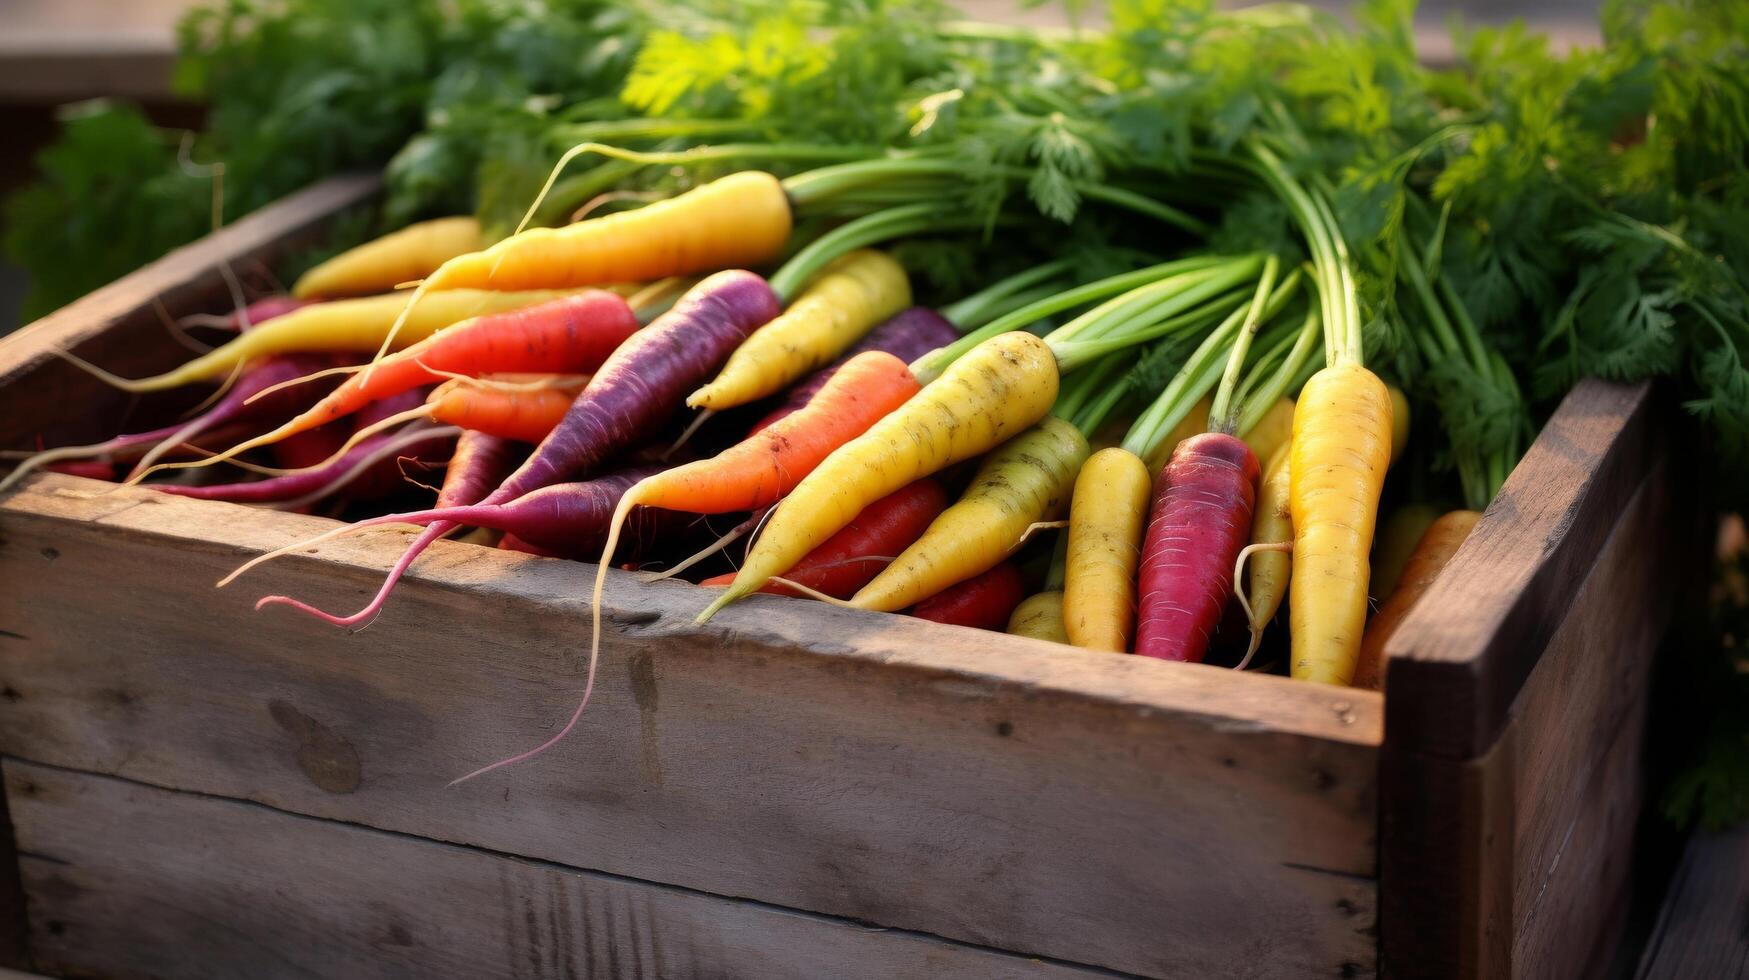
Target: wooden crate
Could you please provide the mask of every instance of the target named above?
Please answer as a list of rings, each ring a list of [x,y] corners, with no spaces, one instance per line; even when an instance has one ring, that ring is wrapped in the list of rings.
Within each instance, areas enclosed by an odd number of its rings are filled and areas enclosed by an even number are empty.
[[[1395,641],[1388,697],[1194,665],[1168,664],[774,597],[757,597],[696,628],[699,590],[609,576],[601,682],[580,730],[542,758],[450,790],[445,779],[527,747],[569,713],[578,692],[592,567],[440,542],[369,629],[350,635],[301,616],[251,611],[252,597],[278,590],[337,607],[369,593],[404,536],[367,534],[266,566],[222,592],[211,583],[246,558],[329,527],[328,521],[44,475],[0,499],[0,743],[19,876],[0,949],[45,971],[114,976],[1156,977],[1585,976],[1588,957],[1607,953],[1627,879],[1648,671],[1669,608],[1686,511],[1656,397],[1646,389],[1584,383],[1568,397],[1462,552]],[[292,197],[107,288],[0,344],[0,446],[101,435],[128,403],[49,355],[59,347],[133,374],[158,369],[182,355],[163,341],[154,302],[176,315],[224,304],[218,264],[269,265],[337,213],[369,199],[373,181],[346,178]]]

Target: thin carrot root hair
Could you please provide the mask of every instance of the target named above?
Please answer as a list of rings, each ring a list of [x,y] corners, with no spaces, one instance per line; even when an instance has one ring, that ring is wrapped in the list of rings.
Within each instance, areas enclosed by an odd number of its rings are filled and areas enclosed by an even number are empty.
[[[648,582],[662,581],[684,572],[706,558],[719,552],[747,533],[747,528],[744,523],[732,529],[701,550],[686,558],[664,572],[648,574],[644,580]]]
[[[426,527],[416,537],[388,571],[376,595],[361,609],[349,616],[336,616],[290,596],[276,595],[264,596],[255,603],[254,610],[259,611],[269,606],[284,605],[320,619],[332,625],[357,633],[373,624],[380,615],[390,594],[410,567],[424,552],[429,545],[459,530],[459,526],[445,528],[435,524]]]
[[[260,468],[258,472],[269,472],[273,475],[293,475],[322,468],[333,464],[366,439],[403,423],[430,419],[432,409],[428,404],[423,404],[388,417],[354,431],[343,444],[325,459],[305,467],[287,470]],[[121,486],[132,486],[153,473],[168,470],[199,468],[221,462],[228,462],[247,469],[252,465],[239,462],[232,449],[211,455],[198,460],[160,463],[131,475]]]
[[[1267,624],[1258,622],[1253,608],[1249,600],[1243,575],[1244,566],[1251,554],[1262,551],[1292,553],[1293,542],[1275,542],[1253,543],[1241,549],[1235,561],[1234,574],[1234,594],[1240,603],[1249,627],[1250,639],[1246,654],[1234,669],[1243,671],[1252,659],[1260,645],[1262,636]]]
[[[364,369],[364,365],[342,365],[317,371],[310,374],[280,382],[254,393],[243,404],[249,405],[268,395],[312,381],[331,376],[356,373]]]
[[[463,431],[458,427],[419,427],[395,436],[359,459],[344,473],[315,490],[300,497],[272,504],[276,509],[293,510],[321,500],[350,484],[367,470],[384,460],[395,456],[412,445],[439,438],[455,438]]]
[[[234,386],[241,376],[245,366],[245,362],[239,361],[219,386],[203,400],[194,406],[183,412],[180,418],[190,418],[213,406]]]
[[[187,332],[184,322],[171,317],[161,299],[155,297],[153,301],[154,312],[167,333],[179,344],[198,354],[203,354],[211,351],[213,346],[202,343]],[[212,317],[219,322],[211,324],[199,324],[223,327],[228,325],[228,320],[223,317]],[[193,316],[206,316],[201,313]]]
[[[257,566],[271,560],[309,548],[342,536],[373,528],[389,526],[406,522],[392,521],[374,518],[333,528],[320,534],[294,542],[251,559],[217,581],[214,588],[224,588],[241,576]]]
[[[148,390],[134,380],[123,378],[87,361],[68,351],[55,349],[50,353],[111,387],[126,392],[138,394]]]
[[[436,377],[443,378],[460,386],[507,392],[523,392],[561,389],[586,385],[591,376],[579,374],[563,374],[543,375],[528,381],[509,381],[490,376],[478,377],[429,367],[421,361],[415,360],[419,367]]]
[[[823,602],[840,608],[851,609],[859,608],[851,602],[827,594],[792,580],[777,576],[773,576],[767,581],[788,587],[809,598]]]
[[[680,450],[704,424],[716,413],[712,410],[706,409],[699,413],[680,435],[675,442],[664,451],[660,458],[664,463],[676,452]]]
[[[645,191],[620,190],[605,192],[597,195],[575,210],[569,217],[570,222],[574,223],[584,220],[596,210],[608,204],[624,200],[634,200],[647,203],[662,199],[663,195],[657,192]]]
[[[1069,520],[1056,520],[1034,522],[1024,529],[1010,550],[1016,550],[1023,546],[1035,532],[1046,530],[1067,528],[1071,525]]]

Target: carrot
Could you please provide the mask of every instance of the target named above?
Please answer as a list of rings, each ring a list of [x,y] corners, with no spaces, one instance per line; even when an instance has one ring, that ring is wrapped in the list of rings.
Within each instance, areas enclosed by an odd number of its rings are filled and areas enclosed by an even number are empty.
[[[937,517],[924,534],[850,600],[856,607],[884,611],[897,611],[916,604],[954,584],[983,573],[1017,550],[1031,524],[1048,519],[1067,503],[1077,473],[1088,454],[1087,440],[1074,425],[1055,417],[1046,417],[1032,428],[990,452],[960,500]]]
[[[1204,433],[1180,443],[1158,481],[1141,563],[1140,616],[1136,634],[1135,653],[1160,659],[1200,662],[1232,587],[1231,577],[1235,559],[1249,534],[1259,468],[1254,454],[1241,440],[1223,433]]]
[[[904,486],[962,460],[982,454],[1042,418],[1056,398],[1058,386],[1057,358],[1043,340],[1022,332],[1010,332],[984,342],[956,361],[912,400],[828,457],[776,508],[733,584],[697,617],[701,623],[729,603],[763,586],[852,520],[868,504]]]
[[[1164,438],[1160,439],[1153,450],[1145,459],[1150,473],[1157,476],[1165,467],[1176,447],[1183,441],[1207,430],[1210,407],[1212,403],[1212,393],[1199,399],[1178,424]]]
[[[1391,446],[1390,465],[1394,466],[1402,457],[1406,449],[1410,433],[1410,407],[1405,393],[1394,384],[1385,383],[1391,406]]]
[[[903,267],[882,252],[863,248],[839,257],[796,297],[786,310],[737,348],[715,378],[687,398],[687,406],[719,411],[764,398],[833,359],[875,327],[910,304],[911,290]]]
[[[257,394],[277,387],[283,382],[336,365],[339,361],[331,355],[306,354],[265,357],[246,366],[236,381],[210,408],[188,421],[150,431],[119,436],[101,443],[46,450],[22,460],[12,472],[0,480],[0,492],[37,468],[57,461],[111,455],[139,447],[145,453],[136,470],[204,433],[231,422],[282,418],[302,407],[311,398],[318,396],[319,388],[300,391],[287,390],[261,400],[254,400]]]
[[[339,457],[323,465],[280,476],[249,482],[192,486],[152,483],[154,489],[177,496],[240,503],[275,503],[289,508],[321,499],[371,475],[373,468],[383,465],[393,467],[396,459],[407,454],[428,451],[460,434],[459,429],[422,427],[395,434],[384,433],[360,443]],[[392,487],[399,483],[399,475],[392,473],[387,486]],[[358,495],[362,500],[379,495],[367,492]]]
[[[1139,545],[1148,513],[1151,483],[1149,471],[1141,459],[1123,448],[1105,448],[1089,457],[1075,481],[1071,509],[1061,615],[1067,642],[1077,646],[1120,653],[1127,651],[1134,633],[1136,610],[1135,578],[1139,562]]]
[[[1009,634],[1068,644],[1068,636],[1065,628],[1063,612],[1064,596],[1062,591],[1053,590],[1035,594],[1021,601],[1011,614],[1006,630]]]
[[[1022,576],[1013,562],[1004,561],[971,578],[956,584],[916,605],[909,613],[914,617],[940,623],[1001,632],[1024,595]]]
[[[1388,393],[1377,377],[1356,363],[1338,363],[1319,372],[1306,384],[1297,403],[1289,469],[1292,519],[1295,535],[1290,601],[1290,625],[1293,647],[1291,671],[1296,678],[1346,685],[1352,678],[1363,633],[1367,604],[1368,557],[1379,496],[1390,456],[1391,408]]]
[[[1474,510],[1458,510],[1443,515],[1429,525],[1404,566],[1401,580],[1376,613],[1366,631],[1353,681],[1353,686],[1377,690],[1383,689],[1387,667],[1386,648],[1391,637],[1422,596],[1427,592],[1473,530],[1482,515]]]
[[[466,524],[506,532],[538,548],[567,557],[598,552],[617,502],[629,487],[662,469],[657,465],[640,465],[618,470],[586,482],[554,484],[505,504],[472,504],[390,514],[357,522],[255,557],[219,581],[222,588],[259,564],[290,553],[301,551],[324,541],[378,526],[404,524],[451,529]],[[672,538],[696,517],[653,509],[638,512],[628,524],[632,534],[621,537],[637,547]]]
[[[226,376],[240,364],[266,355],[301,352],[376,352],[398,317],[409,308],[407,294],[395,294],[306,305],[243,333],[235,339],[164,374],[142,379],[122,379],[67,354],[62,355],[116,388],[137,393],[165,390]],[[443,328],[475,316],[511,310],[560,298],[562,291],[500,292],[457,290],[422,303],[400,331],[403,344],[417,343]]]
[[[1379,531],[1372,558],[1373,573],[1370,580],[1371,596],[1374,601],[1381,601],[1391,595],[1400,579],[1405,566],[1429,526],[1440,517],[1440,511],[1432,506],[1421,504],[1406,504],[1398,507],[1386,518]]]
[[[784,576],[787,580],[835,598],[846,599],[869,581],[897,554],[920,536],[931,521],[947,507],[946,493],[936,481],[927,479],[914,482],[869,505],[844,527],[798,561]],[[767,593],[798,596],[802,594],[781,583],[770,582],[758,591]],[[731,585],[736,574],[729,573],[704,580],[701,585],[714,587]]]
[[[499,481],[512,465],[512,449],[508,441],[484,433],[464,431],[458,440],[435,505],[438,509],[476,503]],[[421,554],[445,533],[439,525],[432,525],[416,536],[388,573],[383,584],[370,602],[350,616],[336,616],[286,596],[268,596],[257,602],[256,609],[278,604],[288,605],[339,627],[348,627],[375,617],[404,573]]]
[[[1267,260],[1249,308],[1231,336],[1225,368],[1209,409],[1209,431],[1180,441],[1156,482],[1143,545],[1138,585],[1139,607],[1134,651],[1139,655],[1175,661],[1200,662],[1232,593],[1235,563],[1250,534],[1260,467],[1255,452],[1233,433],[1245,427],[1240,382],[1251,342],[1269,315],[1279,263],[1273,255]],[[1228,325],[1223,323],[1191,358],[1180,375],[1199,373],[1198,363],[1209,359],[1227,335]],[[1278,398],[1267,390],[1250,397],[1253,416],[1259,404],[1271,410]],[[1310,338],[1315,322],[1309,316],[1299,333]],[[1161,399],[1170,405],[1177,378]],[[1285,365],[1276,373],[1277,380],[1292,371]]]
[[[376,364],[372,371],[353,374],[332,393],[288,422],[207,461],[214,463],[351,414],[372,403],[457,373],[475,376],[495,372],[538,371],[560,373],[586,373],[594,370],[638,328],[635,316],[623,298],[597,289],[580,293],[510,311],[484,315],[450,326]]]
[[[1273,401],[1257,423],[1236,433],[1252,450],[1259,461],[1267,461],[1273,459],[1281,448],[1287,445],[1291,438],[1295,400],[1288,397],[1282,397]]]
[[[1368,556],[1384,478],[1389,462],[1393,428],[1390,396],[1381,380],[1364,366],[1364,346],[1355,281],[1345,241],[1330,207],[1320,194],[1307,192],[1273,152],[1258,142],[1246,146],[1259,174],[1287,206],[1308,245],[1319,289],[1326,366],[1305,383],[1296,405],[1289,463],[1291,512],[1295,536],[1290,587],[1291,675],[1296,678],[1346,686],[1352,678],[1362,637],[1367,605]]]
[[[1259,487],[1252,527],[1246,595],[1251,641],[1247,656],[1254,654],[1261,641],[1263,631],[1279,610],[1292,570],[1291,560],[1288,554],[1293,538],[1290,497],[1289,446],[1282,445],[1265,468]],[[1245,561],[1242,555],[1235,563]]]
[[[653,280],[670,276],[763,265],[776,258],[788,241],[793,219],[789,199],[778,179],[765,172],[747,171],[725,176],[675,197],[632,211],[619,212],[558,228],[536,228],[523,231],[484,250],[450,258],[425,279],[423,288],[434,292],[462,288],[505,290],[546,289]]]
[[[878,326],[831,364],[815,372],[789,388],[780,404],[751,427],[748,434],[755,433],[807,404],[819,391],[837,370],[858,354],[872,350],[884,351],[908,362],[954,340],[958,335],[951,323],[935,311],[922,307],[912,307],[897,314]]]
[[[419,222],[341,253],[312,268],[301,276],[293,286],[292,295],[299,299],[324,298],[388,292],[407,282],[424,278],[449,260],[485,247],[479,223],[472,217],[449,217]]]
[[[858,355],[829,381],[816,398],[806,407],[709,460],[701,460],[655,474],[630,489],[620,499],[611,522],[594,581],[592,638],[586,691],[590,688],[599,655],[601,606],[606,574],[621,528],[634,506],[714,515],[766,507],[786,495],[836,449],[860,435],[915,395],[921,388],[904,362],[885,352],[873,351]]]
[[[555,428],[569,410],[587,378],[578,376],[573,384],[561,379],[545,385],[504,389],[466,383],[459,379],[439,386],[427,401],[430,418],[436,422],[519,442],[538,443]]]
[[[778,313],[778,301],[763,279],[749,272],[734,270],[711,275],[688,292],[670,311],[620,345],[601,366],[560,423],[539,445],[533,455],[484,502],[495,505],[595,468],[612,455],[650,435],[677,410],[686,392],[719,366],[747,336]]]

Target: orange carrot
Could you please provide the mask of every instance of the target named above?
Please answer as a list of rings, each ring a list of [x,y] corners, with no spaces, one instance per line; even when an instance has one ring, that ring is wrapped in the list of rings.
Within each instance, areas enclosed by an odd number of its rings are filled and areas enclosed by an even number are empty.
[[[277,428],[203,462],[210,464],[351,414],[376,401],[459,373],[473,376],[494,372],[592,372],[639,327],[635,315],[622,297],[599,289],[508,312],[481,316],[443,330],[376,363],[371,369],[355,373],[340,387],[306,411]]]
[[[440,386],[427,401],[433,421],[520,442],[537,443],[553,430],[571,407],[587,376],[578,376],[573,383],[559,383],[549,386],[508,388],[453,382]]]
[[[1365,632],[1352,686],[1377,690],[1383,688],[1387,664],[1385,650],[1388,641],[1419,599],[1429,589],[1469,535],[1481,517],[1479,511],[1459,510],[1445,514],[1430,524],[1405,564],[1399,582],[1377,611]]]

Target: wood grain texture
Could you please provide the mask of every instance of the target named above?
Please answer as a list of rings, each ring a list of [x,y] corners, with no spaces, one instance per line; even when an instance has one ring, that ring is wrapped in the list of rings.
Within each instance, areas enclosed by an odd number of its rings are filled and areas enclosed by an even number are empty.
[[[1647,685],[1654,653],[1672,609],[1671,569],[1679,560],[1676,478],[1667,460],[1652,464],[1586,573],[1578,577],[1572,599],[1508,715],[1507,727],[1485,755],[1472,760],[1403,751],[1387,740],[1383,759],[1381,844],[1383,957],[1386,974],[1397,977],[1582,977],[1595,951],[1612,948],[1613,927],[1629,882],[1631,844],[1639,803]]]
[[[1387,738],[1398,750],[1461,760],[1479,757],[1498,739],[1515,698],[1574,601],[1577,590],[1646,471],[1653,450],[1655,397],[1650,385],[1623,386],[1588,380],[1580,383],[1564,399],[1473,532],[1428,593],[1403,622],[1386,649],[1389,657]]]
[[[1749,826],[1725,833],[1698,834],[1688,843],[1635,976],[1639,980],[1694,980],[1699,977],[1726,980],[1749,978],[1749,854]]]
[[[262,590],[287,590],[331,606],[359,600],[406,538],[400,533],[365,535],[263,568],[222,593],[207,586],[246,557],[331,526],[325,521],[131,490],[92,496],[103,485],[50,475],[0,501],[0,576],[31,585],[0,597],[0,685],[14,694],[0,721],[0,748],[27,759],[268,804],[284,809],[1127,972],[1161,976],[1366,974],[1374,968],[1376,783],[1381,704],[1377,696],[1192,665],[1164,664],[776,597],[756,597],[700,629],[689,622],[705,595],[690,585],[609,576],[606,639],[597,698],[571,740],[528,764],[446,791],[445,778],[531,746],[569,713],[576,695],[590,566],[440,543],[370,629],[352,636],[294,615],[250,611]]]
[[[11,762],[7,789],[16,796],[39,965],[52,973],[119,978],[218,978],[581,977],[627,978],[756,977],[765,980],[910,977],[1059,980],[1111,975],[854,923],[299,816],[236,801],[178,793],[127,781]]]
[[[141,376],[169,368],[187,358],[189,352],[168,340],[162,319],[231,308],[230,294],[218,267],[226,264],[243,279],[268,279],[272,266],[284,256],[315,241],[336,215],[371,199],[381,188],[376,176],[335,177],[257,211],[122,278],[0,340],[0,447],[29,447],[39,435],[47,445],[75,444],[113,435],[122,419],[153,416],[153,409],[181,405],[204,394],[175,393],[147,399],[141,404],[54,357],[55,351],[68,351],[122,375]]]

